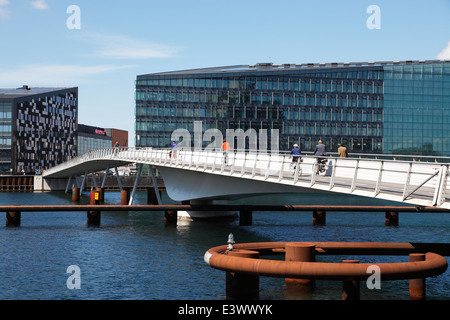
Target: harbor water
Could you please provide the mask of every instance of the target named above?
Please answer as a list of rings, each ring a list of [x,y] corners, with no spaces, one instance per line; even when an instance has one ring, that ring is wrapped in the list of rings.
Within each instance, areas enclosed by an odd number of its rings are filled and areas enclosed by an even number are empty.
[[[23,212],[20,227],[0,227],[0,300],[225,300],[225,272],[210,268],[203,260],[204,252],[212,247],[226,244],[229,234],[233,233],[236,243],[282,241],[428,242],[450,243],[450,215],[443,213],[399,213],[399,227],[387,227],[384,223],[384,212],[327,212],[326,226],[312,226],[312,212],[254,212],[252,226],[240,226],[238,221],[179,221],[176,226],[165,226],[163,212],[102,212],[100,227],[87,227],[85,212],[48,212],[31,213]],[[261,196],[220,203],[315,205],[392,205],[390,202],[336,194],[310,193]],[[340,300],[342,296],[342,281],[316,281],[316,289],[309,295],[297,295],[286,290],[284,279],[260,277],[260,299],[267,300]],[[0,193],[0,205],[71,205],[71,195],[60,192],[45,193]],[[361,300],[409,300],[408,280],[383,281],[380,289],[369,289],[361,282]],[[426,295],[428,300],[450,300],[450,270],[443,274],[426,280],[427,288]],[[317,261],[338,261],[354,257],[362,262],[407,262],[408,256],[334,257],[318,256]],[[72,273],[67,273],[69,266],[76,266],[80,269],[79,288],[69,288],[68,280]],[[105,204],[120,204],[120,192],[105,192]],[[147,204],[147,192],[138,192],[134,204]],[[82,195],[81,204],[88,204],[88,193]],[[174,203],[164,193],[163,202]]]

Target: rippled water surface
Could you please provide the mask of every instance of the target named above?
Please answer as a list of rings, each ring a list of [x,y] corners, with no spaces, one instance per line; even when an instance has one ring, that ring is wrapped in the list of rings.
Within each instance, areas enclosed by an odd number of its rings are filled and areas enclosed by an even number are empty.
[[[280,241],[352,241],[395,242],[450,242],[450,214],[400,213],[400,226],[387,228],[384,224],[384,213],[338,212],[327,212],[326,226],[313,226],[311,212],[263,212],[253,213],[253,226],[239,226],[238,221],[216,222],[181,222],[176,226],[164,226],[163,212],[102,212],[101,228],[86,227],[86,212],[52,212],[48,213],[22,213],[22,223],[20,228],[0,227],[0,299],[83,299],[216,300],[225,299],[225,273],[207,266],[203,260],[204,251],[212,247],[225,244],[229,233],[233,233],[237,242]],[[391,203],[347,196],[314,194],[263,196],[240,200],[233,203],[268,204],[332,204],[355,205],[387,205]],[[342,283],[334,281],[317,281],[315,291],[307,297],[287,292],[283,279],[260,278],[260,299],[332,299],[341,299]],[[55,193],[18,194],[0,194],[0,205],[72,204],[70,195]],[[383,282],[381,290],[370,290],[361,284],[361,299],[409,300],[408,280],[397,281]],[[427,299],[446,300],[450,298],[450,270],[442,275],[427,279]],[[81,271],[81,290],[69,290],[66,283],[70,275],[66,271],[70,265],[77,265]],[[407,261],[408,257],[376,257],[356,257],[363,262],[394,262]],[[109,191],[106,195],[106,204],[120,204],[120,193]],[[146,193],[137,193],[136,204],[146,204]],[[318,261],[325,259],[340,261],[345,257],[317,257]],[[164,195],[163,200],[167,203],[172,201]],[[81,201],[87,201],[86,193]]]

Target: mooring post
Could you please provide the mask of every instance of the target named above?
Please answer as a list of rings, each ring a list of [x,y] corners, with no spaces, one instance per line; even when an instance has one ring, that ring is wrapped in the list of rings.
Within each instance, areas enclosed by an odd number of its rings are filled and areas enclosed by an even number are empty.
[[[128,205],[129,203],[130,196],[129,189],[130,188],[123,188],[121,192],[121,205]]]
[[[360,300],[360,284],[358,280],[344,280],[343,283],[343,290],[342,299],[345,300]],[[359,263],[359,260],[343,260],[342,263]]]
[[[9,227],[19,227],[21,224],[21,212],[17,212],[15,211],[13,212],[7,212],[6,215],[6,226]]]
[[[385,215],[385,225],[388,226],[398,226],[399,224],[399,213],[396,211],[387,211]]]
[[[425,278],[420,278],[416,279],[410,279],[409,282],[409,287],[410,299],[413,300],[424,300],[426,295],[426,282]],[[425,261],[425,254],[421,253],[414,253],[409,255],[409,261],[412,262]]]
[[[292,242],[294,243],[287,243],[285,247],[285,261],[311,262],[315,262],[315,245],[313,244],[298,243]],[[286,278],[285,281],[287,290],[292,293],[309,294],[313,289],[315,285],[314,279],[302,279]]]
[[[104,188],[100,187],[97,187],[97,192],[99,192],[99,199],[100,203],[103,203],[105,198],[104,195],[105,195],[105,191]]]
[[[313,225],[325,225],[326,223],[326,212],[321,210],[314,210],[313,213]]]
[[[164,217],[164,221],[165,225],[175,225],[177,224],[178,216],[178,212],[174,210],[166,210],[165,213]]]
[[[90,226],[100,226],[101,219],[101,215],[100,211],[94,210],[96,211],[88,211],[87,214],[87,225]],[[97,191],[91,191],[90,204],[91,205],[98,205],[100,202],[100,193]]]
[[[252,211],[248,209],[243,209],[241,210],[240,211],[240,217],[239,215],[240,221],[240,225],[243,226],[248,226],[252,225]]]
[[[80,188],[78,188],[74,187],[73,189],[72,187],[72,202],[79,202],[80,200]]]
[[[259,299],[259,276],[244,274],[236,272],[226,272],[226,295],[227,299],[238,300],[255,300]],[[244,258],[248,258],[259,259],[259,251],[237,249],[233,249],[230,251],[228,251],[227,255],[232,256]]]

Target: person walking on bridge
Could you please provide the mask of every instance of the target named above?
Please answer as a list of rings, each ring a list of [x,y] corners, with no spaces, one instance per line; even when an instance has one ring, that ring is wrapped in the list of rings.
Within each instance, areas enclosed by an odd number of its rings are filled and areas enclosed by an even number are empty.
[[[338,152],[338,157],[342,157],[344,158],[348,157],[348,154],[347,149],[342,143],[339,145]]]
[[[223,139],[222,150],[223,151],[224,163],[227,164],[228,158],[228,154],[230,149],[230,145],[229,144],[226,140],[227,139]]]
[[[321,167],[322,161],[326,160],[321,157],[327,156],[326,149],[325,145],[323,143],[320,139],[314,150],[314,156],[316,156],[317,169],[316,172],[318,174]]]

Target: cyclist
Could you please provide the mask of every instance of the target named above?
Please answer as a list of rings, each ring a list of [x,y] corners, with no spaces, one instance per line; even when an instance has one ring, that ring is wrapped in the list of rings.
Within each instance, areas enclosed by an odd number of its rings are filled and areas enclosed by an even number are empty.
[[[301,155],[301,152],[298,145],[294,143],[293,148],[290,153],[292,156],[292,163],[291,165],[295,171],[296,165]]]
[[[322,166],[324,161],[326,161],[327,160],[321,157],[323,156],[327,156],[326,149],[325,145],[323,144],[321,140],[318,141],[320,142],[316,146],[314,150],[314,154],[317,158],[317,173],[316,171],[317,175]]]

